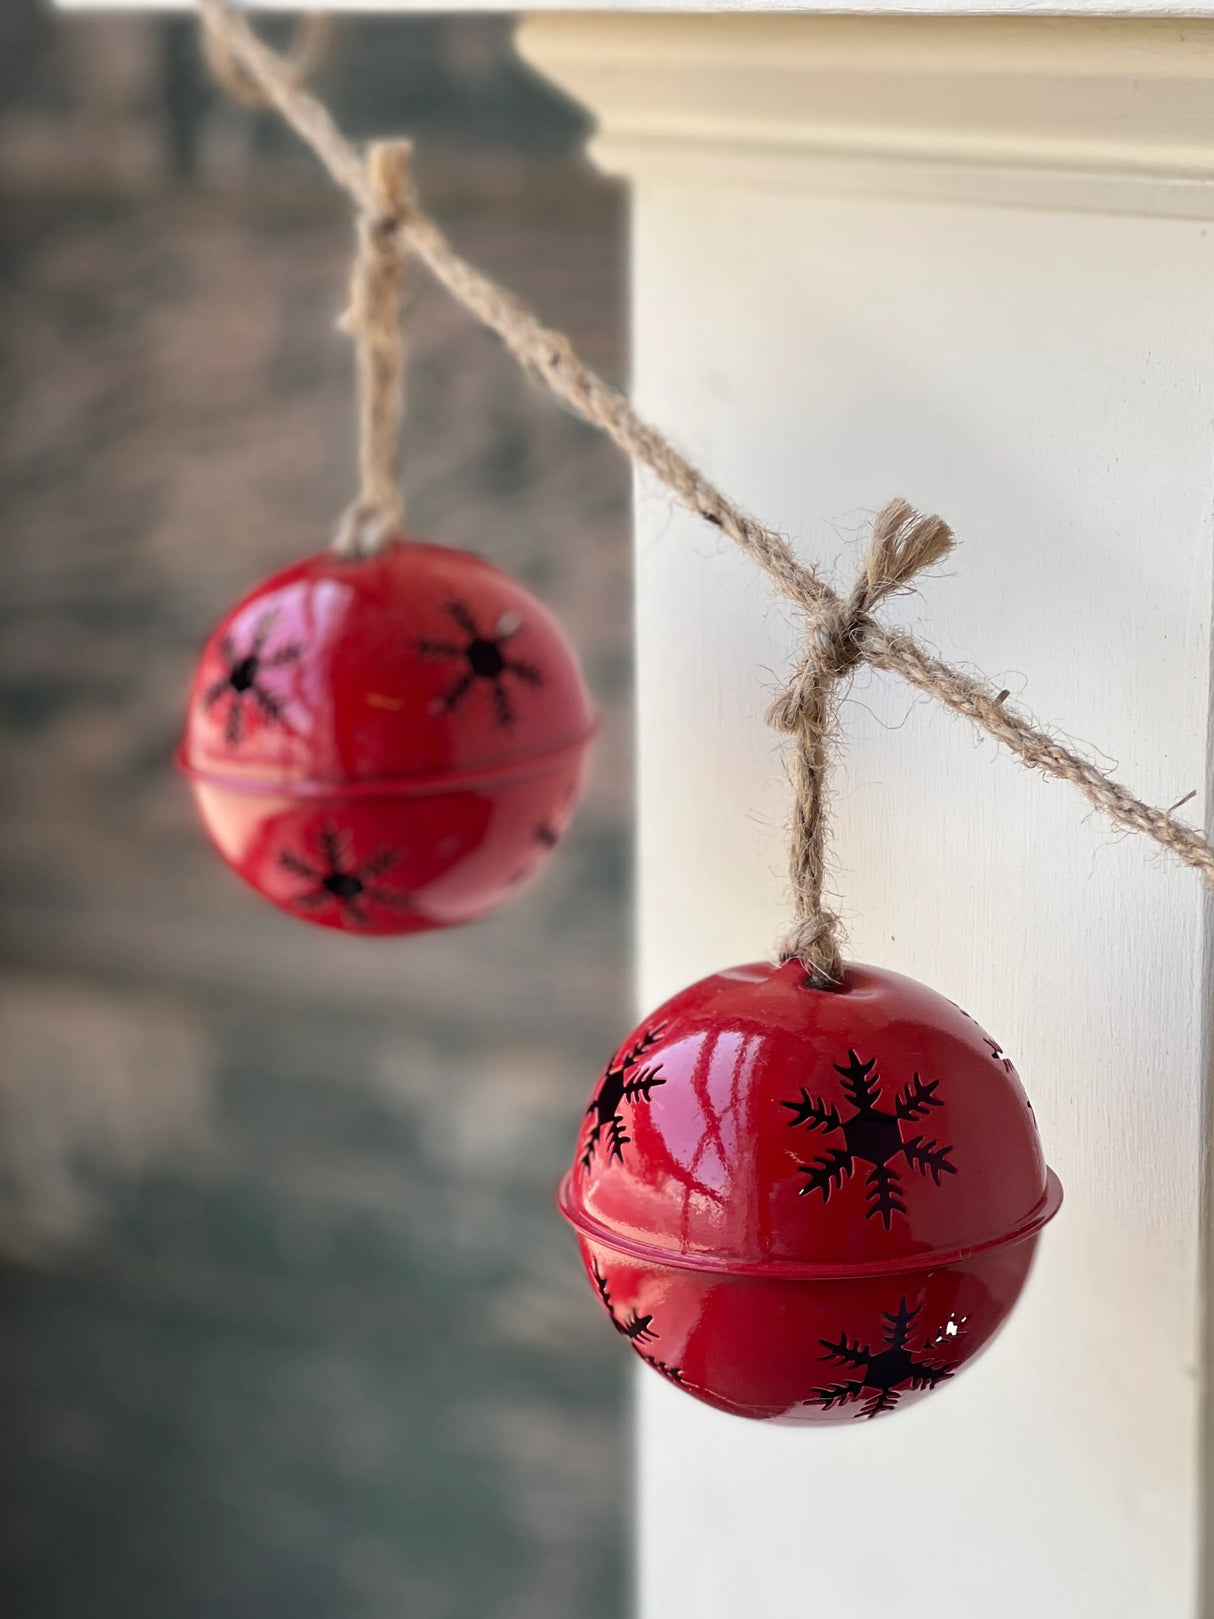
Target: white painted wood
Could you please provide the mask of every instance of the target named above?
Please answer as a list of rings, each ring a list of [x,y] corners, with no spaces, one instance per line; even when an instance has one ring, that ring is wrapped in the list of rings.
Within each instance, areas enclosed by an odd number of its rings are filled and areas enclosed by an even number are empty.
[[[973,15],[1070,15],[1095,17],[1142,16],[1186,18],[1214,13],[1214,0],[1191,0],[1183,5],[1170,0],[1055,0],[1044,6],[1039,0],[984,0],[980,7],[971,0],[794,0],[711,0],[663,0],[662,11],[675,13],[766,14],[817,12],[858,15],[932,14]],[[432,0],[327,0],[324,10],[337,14],[369,14],[436,10]],[[52,0],[63,10],[148,10],[169,11],[189,9],[193,0]],[[533,12],[603,12],[604,0],[534,0],[527,9]],[[517,11],[511,0],[446,0],[442,11]],[[243,0],[248,10],[299,11],[298,0]],[[639,14],[653,9],[652,0],[613,0],[609,11]]]
[[[1082,20],[1067,18],[632,17],[531,17],[520,34],[520,48],[601,116],[595,155],[606,168],[680,183],[923,196],[954,200],[1209,215],[1214,174],[1214,24],[1207,21]]]
[[[1068,1195],[1019,1310],[991,1352],[939,1396],[886,1422],[814,1434],[766,1428],[712,1413],[650,1375],[639,1378],[640,1611],[643,1619],[930,1619],[1195,1619],[1200,1607],[1204,1075],[1209,1021],[1201,887],[1141,840],[1111,835],[1068,788],[1039,781],[945,713],[884,677],[861,675],[846,710],[848,749],[838,777],[836,871],[856,955],[924,978],[971,1010],[1015,1055]],[[677,175],[656,142],[631,146],[636,396],[726,488],[793,536],[804,555],[848,569],[865,517],[896,492],[949,517],[963,541],[955,569],[896,610],[953,659],[972,659],[1072,735],[1100,743],[1125,780],[1162,804],[1198,789],[1191,813],[1203,817],[1208,767],[1214,400],[1214,235],[1201,219],[1134,213],[1126,196],[1063,206],[1048,191],[1017,206],[927,200],[888,166],[884,196],[829,194],[804,171],[720,173],[718,133],[705,121],[701,157],[691,136]],[[761,715],[796,647],[790,614],[721,539],[646,486],[637,495],[640,800],[640,1003],[649,1006],[704,971],[766,953],[785,921],[783,770]],[[601,102],[603,150],[619,152],[610,106],[636,100],[622,65]],[[527,52],[543,62],[546,22],[527,27]],[[674,99],[685,67],[670,50]]]

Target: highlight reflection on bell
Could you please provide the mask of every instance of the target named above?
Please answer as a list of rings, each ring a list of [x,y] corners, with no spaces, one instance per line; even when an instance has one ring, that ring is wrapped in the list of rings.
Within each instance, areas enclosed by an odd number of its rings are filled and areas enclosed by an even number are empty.
[[[813,989],[799,963],[746,965],[716,974],[682,991],[638,1027],[601,1076],[586,1113],[573,1166],[561,1184],[560,1206],[575,1227],[588,1275],[615,1327],[651,1367],[704,1402],[739,1415],[798,1424],[872,1418],[908,1404],[948,1381],[989,1343],[1014,1306],[1031,1267],[1039,1232],[1061,1204],[1061,1187],[1045,1164],[1032,1111],[1009,1058],[963,1011],[927,987],[889,972],[850,963],[838,990]]]

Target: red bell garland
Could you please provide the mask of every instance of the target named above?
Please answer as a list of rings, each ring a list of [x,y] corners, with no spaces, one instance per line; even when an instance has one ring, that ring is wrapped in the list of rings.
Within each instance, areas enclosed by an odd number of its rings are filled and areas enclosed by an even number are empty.
[[[208,20],[360,203],[360,248],[349,323],[359,339],[363,485],[331,556],[309,559],[252,594],[214,634],[197,677],[184,758],[209,827],[226,858],[274,901],[311,920],[369,932],[414,931],[480,915],[528,873],[522,843],[552,844],[575,795],[592,718],[574,662],[550,623],[548,678],[536,656],[545,621],[536,602],[502,607],[507,583],[496,575],[496,602],[474,602],[467,558],[441,553],[459,577],[433,590],[422,548],[395,538],[400,511],[394,464],[400,405],[399,303],[404,254],[410,247],[561,395],[738,542],[808,614],[806,656],[770,719],[796,738],[791,876],[797,915],[779,964],[720,972],[674,997],[627,1040],[595,1086],[560,1206],[575,1226],[590,1279],[615,1328],[658,1373],[704,1402],[747,1417],[798,1423],[868,1419],[894,1410],[950,1380],[996,1334],[1021,1293],[1042,1227],[1058,1209],[1062,1189],[1043,1161],[1035,1123],[1010,1061],[958,1008],[921,984],[841,960],[837,919],[825,907],[826,778],[839,683],[860,661],[894,669],[980,721],[1031,763],[1072,779],[1098,804],[1214,872],[1213,851],[990,702],[982,688],[880,629],[872,610],[952,547],[948,526],[897,501],[880,513],[862,576],[846,599],[798,563],[784,540],[737,509],[531,316],[456,256],[406,192],[404,147],[375,147],[366,167],[222,0],[201,0]],[[489,746],[484,723],[515,729],[514,683],[538,695],[551,677],[549,708],[536,708],[521,749]],[[531,651],[513,644],[527,623],[537,632]],[[480,690],[481,712],[460,705]]]

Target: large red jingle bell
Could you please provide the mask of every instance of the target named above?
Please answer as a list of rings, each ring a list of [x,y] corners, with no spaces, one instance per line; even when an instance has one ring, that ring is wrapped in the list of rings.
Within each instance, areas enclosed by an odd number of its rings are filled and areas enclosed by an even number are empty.
[[[329,550],[297,562],[251,591],[218,625],[204,648],[194,680],[181,759],[210,838],[227,863],[266,898],[304,921],[360,934],[403,934],[467,922],[489,912],[537,870],[566,829],[578,798],[595,716],[574,655],[552,616],[522,586],[482,560],[462,551],[397,538],[374,556],[346,558]]]
[[[790,1424],[869,1419],[909,1404],[949,1379],[988,1344],[1013,1308],[1028,1275],[1040,1230],[1059,1208],[1062,1188],[1045,1164],[1032,1111],[1009,1058],[965,1013],[933,990],[892,972],[849,963],[839,989],[816,990],[796,961],[742,966],[713,975],[679,993],[639,1026],[602,1075],[587,1111],[573,1167],[561,1183],[559,1205],[576,1229],[587,1272],[615,1326],[647,1363],[695,1397],[730,1413]]]

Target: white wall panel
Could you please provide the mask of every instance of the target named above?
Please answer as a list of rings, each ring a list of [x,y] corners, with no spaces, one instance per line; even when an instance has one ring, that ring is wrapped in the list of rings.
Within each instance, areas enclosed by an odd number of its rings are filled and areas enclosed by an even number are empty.
[[[890,677],[861,675],[846,711],[848,750],[838,778],[836,872],[856,956],[923,978],[971,1010],[1015,1055],[1068,1195],[1018,1313],[990,1353],[939,1397],[890,1421],[814,1434],[766,1429],[712,1413],[651,1377],[642,1377],[640,1532],[643,1619],[851,1615],[855,1619],[1188,1619],[1197,1612],[1200,1250],[1205,1006],[1201,885],[1140,840],[1111,834],[1067,787],[1046,784]],[[634,386],[640,403],[733,493],[795,537],[803,554],[849,571],[866,516],[894,493],[947,515],[963,541],[954,567],[899,611],[950,659],[971,659],[1077,737],[1098,741],[1126,780],[1164,804],[1206,784],[1211,586],[1211,426],[1214,415],[1214,236],[1202,222],[672,185],[639,172],[634,209]],[[721,538],[645,487],[638,496],[642,1002],[653,1003],[696,975],[767,951],[784,923],[783,826],[788,804],[778,751],[761,715],[796,642],[790,614]]]

